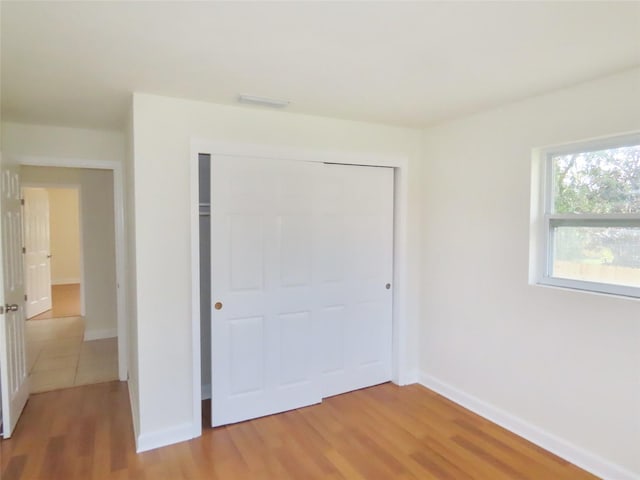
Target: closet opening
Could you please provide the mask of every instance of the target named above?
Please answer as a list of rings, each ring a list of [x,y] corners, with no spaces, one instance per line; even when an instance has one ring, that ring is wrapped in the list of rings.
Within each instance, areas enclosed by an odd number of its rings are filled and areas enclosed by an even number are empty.
[[[200,287],[200,351],[201,373],[202,417],[202,425],[204,429],[211,426],[211,386],[212,382],[211,345],[211,225],[211,185],[210,178],[211,154],[198,154],[198,192],[199,214],[199,265]]]
[[[402,186],[399,167],[383,164],[327,162],[328,158],[285,152],[217,152],[209,148],[194,152],[192,176],[192,224],[198,233],[192,237],[194,276],[194,340],[199,355],[194,357],[194,368],[199,384],[194,385],[194,408],[202,427],[230,424],[322,402],[323,398],[394,380],[394,318],[397,271],[394,267],[398,188]]]

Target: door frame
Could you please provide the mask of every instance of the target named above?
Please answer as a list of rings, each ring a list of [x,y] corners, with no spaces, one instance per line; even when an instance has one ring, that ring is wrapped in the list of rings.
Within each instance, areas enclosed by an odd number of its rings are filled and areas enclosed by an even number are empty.
[[[392,382],[399,385],[406,385],[415,381],[408,365],[409,359],[407,307],[408,275],[408,158],[404,156],[381,155],[362,153],[303,149],[280,146],[215,141],[198,138],[191,138],[190,169],[191,283],[192,300],[191,305],[192,340],[193,406],[192,432],[194,437],[202,435],[201,351],[200,344],[200,283],[199,266],[200,262],[199,245],[199,163],[198,158],[199,154],[234,156],[248,156],[269,159],[282,159],[311,162],[345,164],[343,165],[390,167],[394,169],[393,282],[392,337]]]
[[[126,312],[126,286],[125,263],[124,212],[123,167],[120,162],[112,161],[37,156],[15,155],[16,161],[21,166],[72,168],[99,170],[110,170],[113,174],[115,248],[116,276],[116,302],[118,357],[119,381],[128,381],[128,334]],[[81,232],[81,241],[84,240]],[[84,284],[85,278],[82,278]]]
[[[83,230],[82,205],[82,189],[80,184],[59,184],[43,182],[21,182],[21,191],[25,188],[63,189],[72,190],[76,190],[78,197],[78,212],[79,232],[80,254],[80,302],[81,316],[85,316],[86,312],[85,295],[84,254],[85,250]],[[25,270],[25,282],[26,280],[26,268]],[[23,213],[23,220],[24,218],[24,211]]]

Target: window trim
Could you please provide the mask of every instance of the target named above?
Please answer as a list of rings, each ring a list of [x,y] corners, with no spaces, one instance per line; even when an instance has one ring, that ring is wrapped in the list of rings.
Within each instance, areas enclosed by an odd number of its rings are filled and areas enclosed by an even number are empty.
[[[640,298],[640,287],[636,287],[556,277],[552,276],[553,266],[553,229],[558,226],[636,226],[640,227],[640,214],[552,214],[553,190],[554,186],[552,160],[554,156],[572,153],[577,153],[615,148],[640,144],[640,132],[633,133],[537,149],[533,153],[532,190],[532,230],[530,254],[532,258],[530,264],[533,271],[530,280],[538,285],[566,288],[574,290],[636,298]]]

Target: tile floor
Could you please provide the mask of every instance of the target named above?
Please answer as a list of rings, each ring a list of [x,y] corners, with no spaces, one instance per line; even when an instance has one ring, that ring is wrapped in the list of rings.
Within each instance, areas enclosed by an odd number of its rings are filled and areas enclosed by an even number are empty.
[[[31,393],[37,393],[69,387],[118,380],[117,338],[88,341],[83,341],[84,333],[84,319],[76,316],[72,317],[27,321],[25,330],[26,340],[28,369],[30,376]]]

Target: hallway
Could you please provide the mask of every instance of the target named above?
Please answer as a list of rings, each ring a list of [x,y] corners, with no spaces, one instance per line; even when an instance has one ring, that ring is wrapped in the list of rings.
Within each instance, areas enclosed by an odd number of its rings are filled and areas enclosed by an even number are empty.
[[[25,323],[25,335],[27,354],[27,369],[30,379],[30,393],[38,393],[76,386],[118,380],[117,337],[84,342],[85,322],[81,315],[80,284],[52,285],[52,309],[30,319]]]
[[[25,329],[27,353],[27,368],[30,378],[30,393],[37,393],[75,386],[118,380],[117,337],[83,342],[84,330],[84,319],[77,316],[42,320],[28,320]]]

